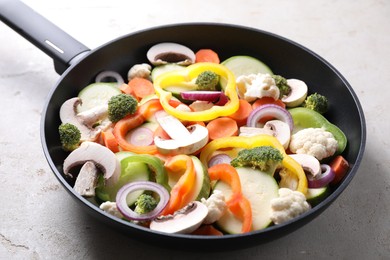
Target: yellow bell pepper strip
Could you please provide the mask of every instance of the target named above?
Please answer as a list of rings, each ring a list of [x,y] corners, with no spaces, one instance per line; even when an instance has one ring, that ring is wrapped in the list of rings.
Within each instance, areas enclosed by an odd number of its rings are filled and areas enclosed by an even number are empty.
[[[239,99],[236,90],[236,86],[234,74],[224,66],[219,64],[204,62],[191,65],[182,70],[175,71],[166,73],[156,78],[154,82],[154,86],[156,93],[160,100],[160,102],[166,112],[179,119],[191,121],[208,121],[221,116],[227,116],[232,114],[238,110],[239,106]],[[183,111],[176,109],[169,102],[172,97],[172,93],[164,90],[166,88],[170,86],[176,86],[189,83],[197,77],[202,72],[207,70],[212,71],[226,80],[226,86],[224,86],[224,94],[228,97],[229,101],[223,106],[219,106],[215,105],[209,109],[202,111]]]
[[[196,176],[195,168],[192,160],[190,156],[184,155],[177,155],[170,158],[165,162],[164,166],[169,173],[178,174],[182,174],[182,175],[172,189],[170,193],[170,199],[167,205],[161,214],[164,215],[172,214],[176,211],[182,208],[191,202],[189,198],[191,194],[191,191],[194,185]]]
[[[227,199],[226,203],[230,211],[239,219],[243,222],[242,229],[242,233],[245,233],[251,231],[252,223],[252,212],[250,203],[245,197],[242,193],[240,179],[237,172],[235,168],[229,164],[222,163],[224,164],[218,164],[213,166],[208,169],[209,176],[211,181],[222,181],[229,185],[232,189],[232,193],[231,197]]]
[[[202,150],[200,157],[201,162],[205,165],[208,165],[208,162],[215,151],[222,149],[229,148],[251,148],[261,146],[271,146],[277,149],[282,153],[283,157],[282,166],[292,173],[297,176],[298,180],[297,190],[305,194],[307,193],[308,185],[307,178],[303,169],[300,164],[290,157],[286,153],[283,147],[280,143],[275,137],[268,135],[257,135],[259,136],[248,137],[240,136],[236,136],[221,138],[212,141],[207,144]]]

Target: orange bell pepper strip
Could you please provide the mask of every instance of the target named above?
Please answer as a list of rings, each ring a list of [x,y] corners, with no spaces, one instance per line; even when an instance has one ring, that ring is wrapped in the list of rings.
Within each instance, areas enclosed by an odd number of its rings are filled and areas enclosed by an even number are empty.
[[[226,202],[229,209],[233,214],[243,222],[242,227],[242,233],[250,232],[252,228],[252,214],[251,205],[248,199],[240,192],[241,193],[233,194],[231,198]]]
[[[163,108],[159,100],[160,99],[151,99],[144,103],[145,104],[140,105],[138,109],[140,114],[146,119],[148,119],[153,116],[155,112],[160,110],[163,109]]]
[[[235,216],[243,222],[242,229],[242,233],[250,232],[252,227],[252,212],[250,203],[245,197],[242,193],[240,180],[237,172],[235,168],[229,164],[218,164],[209,168],[208,171],[211,182],[212,181],[220,180],[226,183],[230,186],[232,190],[232,194],[230,198],[228,198],[226,202],[229,209]]]
[[[191,202],[190,195],[195,182],[196,174],[194,165],[192,160],[190,156],[184,155],[177,155],[168,159],[165,163],[165,167],[169,174],[170,173],[178,174],[183,173],[179,180],[173,187],[170,193],[170,199],[167,206],[166,206],[161,215],[165,215],[172,214],[176,211],[182,208]]]
[[[139,126],[144,123],[145,119],[141,113],[137,110],[135,113],[120,120],[114,125],[113,133],[119,145],[122,149],[126,151],[130,151],[139,154],[155,154],[158,152],[156,145],[142,146],[136,146],[130,143],[126,139],[126,135],[130,130],[135,128]]]
[[[107,130],[102,132],[101,131],[101,136],[103,144],[114,153],[119,152],[119,148],[118,143],[115,137],[112,132],[112,130]]]

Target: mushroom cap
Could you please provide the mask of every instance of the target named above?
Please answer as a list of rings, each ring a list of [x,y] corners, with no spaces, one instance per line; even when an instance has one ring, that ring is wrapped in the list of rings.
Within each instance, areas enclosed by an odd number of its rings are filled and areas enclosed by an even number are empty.
[[[156,117],[157,121],[164,130],[172,139],[164,139],[159,136],[155,136],[154,142],[158,150],[162,154],[168,154],[172,155],[181,154],[191,154],[197,151],[207,144],[209,137],[207,128],[198,124],[193,125],[186,127],[183,124],[180,120],[165,112],[157,113]]]
[[[208,209],[206,205],[198,201],[193,201],[187,205],[187,206],[171,215],[159,217],[150,222],[150,229],[157,231],[174,234],[172,233],[184,234],[193,232],[195,230],[202,224],[208,213]]]
[[[69,123],[74,125],[80,130],[81,136],[81,141],[95,141],[102,130],[98,129],[93,129],[82,123],[82,121],[77,115],[77,114],[76,110],[78,105],[82,102],[80,98],[76,97],[67,100],[63,103],[60,109],[60,119],[62,123]]]
[[[288,79],[287,82],[288,86],[290,86],[291,90],[289,94],[289,95],[282,97],[282,101],[285,103],[287,107],[295,107],[303,103],[303,102],[306,98],[308,90],[306,83],[301,80],[295,79]]]
[[[183,154],[191,154],[197,151],[206,145],[209,139],[208,131],[207,128],[198,124],[188,126],[189,131],[189,135],[185,138],[175,139],[164,139],[159,136],[154,137],[154,142],[158,150],[162,154],[168,154],[172,155]]]
[[[305,171],[310,173],[313,177],[317,176],[317,175],[322,173],[321,166],[319,160],[313,156],[308,154],[290,154],[289,156],[299,163]]]
[[[291,135],[291,130],[288,124],[280,120],[269,120],[264,126],[265,129],[270,129],[273,133],[272,135],[277,138],[282,145],[283,145],[284,149],[287,149],[290,141]]]
[[[150,48],[147,53],[147,57],[150,62],[154,65],[160,65],[168,63],[176,63],[180,65],[189,65],[195,63],[195,54],[192,50],[185,46],[177,43],[168,42],[164,42],[155,45]]]
[[[104,179],[108,180],[110,184],[111,183],[115,183],[118,179],[120,174],[120,165],[119,161],[113,152],[106,147],[97,143],[93,142],[86,141],[81,144],[78,148],[72,151],[64,161],[63,168],[64,174],[68,176],[73,177],[70,171],[73,167],[78,165],[83,164],[89,161],[93,162],[104,174]]]

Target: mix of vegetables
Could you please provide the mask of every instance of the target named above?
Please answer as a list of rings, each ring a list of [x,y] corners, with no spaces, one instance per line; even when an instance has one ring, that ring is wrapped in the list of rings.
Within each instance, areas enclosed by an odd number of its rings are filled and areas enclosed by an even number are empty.
[[[245,233],[284,223],[308,211],[325,198],[347,173],[349,166],[342,154],[347,144],[346,135],[324,117],[331,104],[325,96],[319,93],[310,93],[307,85],[300,79],[287,79],[280,75],[274,75],[270,68],[256,58],[247,56],[234,56],[222,62],[215,50],[201,49],[195,53],[185,46],[175,43],[160,43],[150,48],[146,55],[149,63],[135,64],[129,70],[126,83],[117,72],[105,71],[96,76],[96,82],[85,87],[78,96],[65,101],[60,110],[59,136],[64,150],[70,153],[62,164],[65,177],[73,179],[75,191],[97,203],[102,210],[119,218],[166,233],[185,233],[197,235],[219,235]],[[114,78],[116,82],[104,82],[109,77]]]

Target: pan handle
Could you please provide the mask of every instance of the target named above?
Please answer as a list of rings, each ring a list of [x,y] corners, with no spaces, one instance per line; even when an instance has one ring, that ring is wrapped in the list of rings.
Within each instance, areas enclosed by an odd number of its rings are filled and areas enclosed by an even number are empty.
[[[77,61],[83,56],[89,52],[89,48],[82,44],[48,20],[20,1],[16,0],[0,0],[0,20],[2,21],[29,41],[44,52],[54,60],[54,64],[55,70],[58,74],[62,74],[68,67]]]

